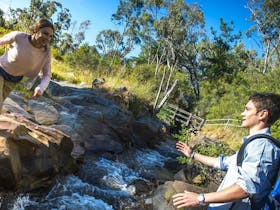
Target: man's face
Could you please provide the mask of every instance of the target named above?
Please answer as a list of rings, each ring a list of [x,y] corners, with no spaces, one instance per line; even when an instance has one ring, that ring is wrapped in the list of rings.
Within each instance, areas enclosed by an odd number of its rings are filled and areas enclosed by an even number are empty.
[[[259,112],[258,114],[257,109],[254,103],[250,100],[245,106],[245,108],[244,112],[241,113],[242,118],[242,122],[241,126],[244,128],[246,128],[250,129],[257,125],[258,124],[260,120],[259,117]]]

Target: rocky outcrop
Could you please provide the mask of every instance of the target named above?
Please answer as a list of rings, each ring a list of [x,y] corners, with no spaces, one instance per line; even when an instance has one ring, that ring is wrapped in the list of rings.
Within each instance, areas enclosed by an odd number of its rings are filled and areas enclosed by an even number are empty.
[[[155,119],[147,117],[140,119],[135,119],[131,113],[123,109],[111,100],[107,99],[99,93],[97,89],[75,87],[61,84],[52,81],[45,93],[45,96],[35,100],[32,99],[28,100],[19,92],[12,92],[5,101],[2,115],[0,119],[0,136],[1,144],[0,185],[7,189],[16,189],[28,191],[51,185],[51,180],[55,175],[63,173],[74,173],[78,167],[78,162],[82,161],[85,154],[103,155],[110,154],[112,155],[121,153],[130,147],[150,147],[156,144],[162,139],[163,129],[161,123]]]
[[[6,114],[0,116],[0,169],[0,179],[1,187],[12,190],[13,189],[28,191],[34,190],[50,184],[53,176],[57,174],[73,173],[78,169],[78,165],[74,158],[71,155],[73,144],[69,136],[55,129],[39,125],[19,115]]]
[[[104,97],[104,95],[100,95],[96,89],[78,88],[76,87],[62,86],[56,83],[51,83],[46,92],[49,98],[50,98],[57,103],[53,104],[60,114],[60,121],[56,124],[63,124],[71,127],[71,133],[69,134],[74,140],[82,142],[87,152],[103,153],[106,152],[121,153],[127,146],[146,147],[154,143],[162,138],[162,124],[155,119],[149,118],[151,122],[147,123],[142,121],[149,121],[144,119],[135,119],[131,113],[123,109],[111,100]]]

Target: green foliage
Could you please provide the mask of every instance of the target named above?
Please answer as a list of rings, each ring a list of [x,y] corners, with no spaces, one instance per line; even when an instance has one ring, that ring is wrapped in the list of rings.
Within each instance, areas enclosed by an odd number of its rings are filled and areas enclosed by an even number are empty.
[[[280,141],[280,120],[278,120],[278,122],[277,120],[271,128],[271,132],[273,137],[274,137]]]
[[[97,68],[97,67],[99,64],[100,57],[95,47],[90,46],[86,44],[78,48],[75,52],[68,54],[64,56],[66,62],[75,67],[75,66],[84,68],[93,69]]]
[[[63,57],[60,52],[59,48],[51,47],[52,54],[53,58],[57,59],[55,60],[63,61]]]
[[[265,74],[258,72],[240,72],[236,75],[234,79],[230,84],[225,81],[222,82],[223,90],[224,92],[222,96],[217,94],[217,88],[211,88],[212,84],[208,81],[203,82],[201,86],[201,98],[198,104],[199,110],[202,116],[205,116],[209,119],[218,119],[227,118],[240,119],[241,115],[250,95],[256,92],[269,92],[280,93],[280,87],[279,83],[280,73],[280,69],[278,68],[273,71],[269,73]]]
[[[173,134],[173,137],[179,141],[180,141],[184,142],[189,143],[191,134],[190,133],[189,129],[184,125],[182,123],[182,128],[180,129],[178,133]]]
[[[8,33],[9,32],[11,31],[2,27],[0,27],[0,37],[1,37]],[[1,55],[6,51],[7,47],[3,46],[0,46],[0,55]]]
[[[137,97],[139,96],[134,96],[132,101],[130,102],[129,107],[129,111],[131,111],[136,118],[144,117],[142,116],[145,115],[150,114],[151,107],[150,109],[149,105],[149,101],[145,101],[145,99],[143,98]]]
[[[15,89],[20,91],[24,95],[26,99],[28,99],[32,98],[33,92],[33,90],[30,90],[26,88],[25,83],[27,80],[28,79],[24,77],[22,81],[19,83],[17,83]]]
[[[165,191],[164,196],[167,203],[169,203],[171,199],[172,195],[172,192],[170,190],[166,190],[168,191]]]
[[[55,80],[60,81],[64,81],[65,79],[63,76],[55,72],[52,72],[52,79]]]
[[[123,38],[119,32],[118,31],[109,29],[110,30],[104,30],[99,33],[96,38],[96,44],[97,48],[101,51],[104,56],[107,55],[107,56],[113,58],[115,53],[114,52],[120,52],[120,54],[123,48],[124,50],[123,42]],[[113,52],[110,56],[109,56],[110,52]]]
[[[0,36],[2,36],[8,33],[9,31],[10,33],[10,30],[2,27],[0,27]]]
[[[231,155],[233,151],[232,150],[229,146],[229,145],[222,142],[216,142],[218,143],[208,144],[204,144],[196,145],[194,149],[197,152],[204,155],[212,157],[217,157],[222,154],[225,155]],[[177,134],[173,134],[173,137],[179,141],[185,142],[188,143],[190,142],[190,138],[191,136],[190,132],[186,126],[182,125],[182,127]],[[182,157],[178,157],[178,161],[183,164],[187,163],[188,164],[190,163],[190,159],[186,157],[180,156]]]
[[[150,65],[144,64],[143,65],[139,65],[135,68],[132,70],[131,75],[131,76],[135,78],[139,81],[141,82],[145,82],[149,80],[153,80],[155,78],[154,73],[154,68],[152,67],[155,67]]]
[[[155,115],[163,122],[169,122],[170,124],[170,126],[174,126],[174,124],[175,126],[174,121],[170,121],[169,117],[168,117],[170,114],[165,107],[164,105],[163,108],[159,110],[159,112]]]
[[[217,157],[222,154],[225,155],[230,155],[232,154],[232,150],[230,149],[228,145],[221,142],[222,143],[217,144],[205,145],[199,145],[196,149],[197,152],[201,154],[213,157]]]
[[[4,54],[4,53],[6,49],[6,48],[1,46],[0,49],[0,55]]]
[[[261,0],[263,1],[247,0],[247,7],[251,10],[252,14],[251,17],[252,25],[247,31],[246,33],[248,37],[256,35],[262,37],[261,43],[266,52],[269,56],[265,59],[268,59],[267,65],[273,64],[273,60],[276,58],[279,64],[280,57],[278,52],[273,55],[275,56],[270,56],[270,53],[274,51],[278,51],[279,36],[279,31],[280,27],[279,22],[279,11],[280,5],[279,0]],[[264,67],[264,71],[267,71],[266,67]]]
[[[182,126],[178,133],[173,134],[173,136],[176,140],[180,141],[185,142],[188,144],[189,143],[191,134],[190,133],[186,126],[182,125]],[[186,157],[181,156],[176,159],[182,164],[186,164],[190,163],[190,159]]]
[[[231,155],[233,154],[233,150],[226,144],[221,142],[218,144],[210,144],[196,145],[198,146],[194,150],[200,154],[201,154],[212,157],[217,157],[222,154],[223,155],[228,156],[226,155]],[[181,156],[182,157],[178,157],[178,161],[182,164],[189,164],[191,160],[189,158]]]

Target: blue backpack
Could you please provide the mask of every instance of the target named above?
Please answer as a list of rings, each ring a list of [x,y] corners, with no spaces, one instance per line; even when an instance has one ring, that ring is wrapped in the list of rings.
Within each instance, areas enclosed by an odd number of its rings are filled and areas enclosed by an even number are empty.
[[[275,183],[272,190],[269,195],[265,198],[265,207],[262,209],[267,210],[279,210],[280,208],[280,181],[279,172],[276,178],[275,176]],[[280,143],[271,136],[264,134],[256,134],[256,135],[249,137],[249,139],[245,142],[243,143],[238,152],[237,157],[237,166],[241,166],[244,158],[244,151],[247,144],[256,139],[261,138],[266,138],[278,147],[280,148]],[[258,207],[256,203],[254,201],[252,197],[248,199],[250,199],[251,207],[252,210],[258,209]],[[280,173],[280,168],[279,171]]]

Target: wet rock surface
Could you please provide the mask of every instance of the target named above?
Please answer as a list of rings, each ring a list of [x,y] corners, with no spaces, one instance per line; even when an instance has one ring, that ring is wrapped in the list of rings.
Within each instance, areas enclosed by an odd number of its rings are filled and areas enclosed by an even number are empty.
[[[127,106],[120,106],[112,100],[116,96],[106,97],[97,89],[74,87],[60,84],[52,81],[43,98],[26,100],[20,92],[12,92],[5,102],[2,115],[0,119],[0,168],[0,183],[3,191],[0,197],[1,207],[8,209],[16,208],[19,201],[25,209],[57,209],[61,208],[70,209],[121,209],[173,209],[172,202],[169,198],[172,194],[186,190],[205,191],[205,188],[200,188],[193,186],[193,180],[198,176],[201,169],[191,165],[183,166],[177,162],[177,158],[180,154],[176,151],[175,142],[165,131],[164,125],[155,118],[147,116],[136,118],[127,110]],[[217,184],[212,182],[208,185],[207,190],[216,188]],[[14,194],[6,191],[11,189]]]

